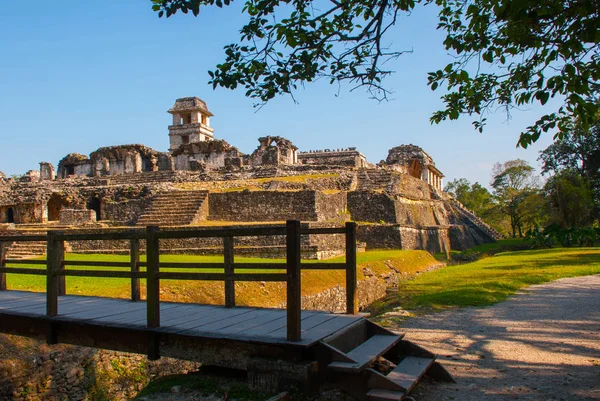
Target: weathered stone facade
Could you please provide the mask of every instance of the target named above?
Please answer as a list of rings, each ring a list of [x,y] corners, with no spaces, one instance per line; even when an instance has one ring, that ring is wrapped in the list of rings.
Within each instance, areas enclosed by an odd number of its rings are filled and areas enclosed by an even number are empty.
[[[390,150],[386,160],[374,167],[356,148],[301,152],[287,139],[277,136],[260,137],[258,148],[251,154],[244,154],[224,140],[215,139],[208,120],[212,115],[202,100],[192,97],[178,99],[169,111],[173,116],[173,125],[169,126],[170,152],[159,152],[142,145],[124,145],[100,148],[87,156],[72,152],[60,161],[55,178],[53,165],[46,162],[40,163],[40,170],[34,170],[19,178],[0,178],[0,223],[36,224],[42,229],[49,223],[75,227],[85,225],[108,226],[202,224],[275,222],[297,219],[305,222],[339,224],[350,219],[359,222],[361,238],[368,248],[426,249],[435,252],[464,247],[492,240],[496,235],[488,226],[441,190],[443,174],[437,169],[431,157],[416,145],[403,145]],[[306,243],[304,247],[305,255],[333,255],[337,252],[326,244]],[[247,253],[271,250],[277,255],[280,243],[268,245],[252,240],[244,244]],[[170,249],[203,252],[212,245],[200,242],[188,244],[173,244]],[[104,244],[97,249],[110,251],[114,247]]]

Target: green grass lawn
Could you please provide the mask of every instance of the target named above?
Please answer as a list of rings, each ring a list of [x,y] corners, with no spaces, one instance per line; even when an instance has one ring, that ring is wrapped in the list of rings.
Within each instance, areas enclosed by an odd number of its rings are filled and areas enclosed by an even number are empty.
[[[357,259],[359,279],[363,277],[361,268],[366,267],[377,274],[391,271],[389,265],[409,274],[422,270],[436,262],[430,254],[424,251],[376,250],[357,254]],[[220,304],[224,302],[223,282],[214,281],[201,281],[167,280],[162,279],[161,284],[161,299],[168,301],[195,302]],[[115,278],[66,277],[67,293],[74,294],[126,298],[130,298],[130,279]],[[285,302],[285,283],[261,283],[241,282],[236,284],[236,301],[241,305],[272,306]],[[314,294],[337,285],[345,285],[345,272],[340,270],[308,270],[302,272],[302,295]],[[40,276],[17,274],[7,274],[8,289],[44,292],[46,288],[46,276]],[[223,263],[223,256],[181,255],[171,255],[165,254],[159,259],[163,262]],[[83,261],[129,262],[129,255],[83,254],[66,254],[66,260]],[[235,263],[254,263],[258,266],[250,272],[259,273],[273,273],[281,271],[260,268],[261,264],[284,263],[284,259],[267,259],[236,256]],[[103,267],[68,265],[67,270],[108,270],[127,271],[129,268]],[[223,272],[223,269],[161,269],[161,271],[196,272]],[[344,257],[327,259],[327,262],[344,262]],[[145,298],[145,280],[141,279],[141,294]],[[237,268],[235,272],[246,273],[251,271]],[[312,264],[320,261],[308,260],[301,263]],[[45,266],[31,265],[32,268],[45,268]],[[9,267],[28,267],[23,265],[9,265]],[[141,260],[145,262],[145,255],[141,255]]]
[[[413,280],[408,280],[400,283],[398,293],[374,304],[371,310],[376,314],[384,312],[398,306],[411,311],[418,310],[426,311],[469,306],[485,306],[505,300],[517,291],[530,285],[543,283],[565,277],[582,276],[600,273],[600,248],[560,248],[506,252],[471,263],[449,266],[445,268],[420,275]]]

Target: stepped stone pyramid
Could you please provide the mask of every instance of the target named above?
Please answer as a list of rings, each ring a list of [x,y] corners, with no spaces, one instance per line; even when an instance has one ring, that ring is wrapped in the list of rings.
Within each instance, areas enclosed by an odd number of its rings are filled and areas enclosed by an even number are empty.
[[[158,225],[162,226],[175,225],[188,225],[200,219],[205,212],[206,200],[208,195],[208,191],[182,191],[174,191],[157,195],[152,201],[150,206],[140,217],[137,222],[138,226]]]

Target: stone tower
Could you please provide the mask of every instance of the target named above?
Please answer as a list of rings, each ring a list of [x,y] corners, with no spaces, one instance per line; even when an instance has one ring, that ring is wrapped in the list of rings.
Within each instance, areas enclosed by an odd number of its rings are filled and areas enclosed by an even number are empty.
[[[213,130],[210,126],[210,117],[214,115],[208,109],[204,101],[196,97],[178,98],[174,105],[168,112],[173,115],[173,124],[168,127],[170,140],[170,151],[176,150],[180,145],[198,142],[208,141],[214,139]]]

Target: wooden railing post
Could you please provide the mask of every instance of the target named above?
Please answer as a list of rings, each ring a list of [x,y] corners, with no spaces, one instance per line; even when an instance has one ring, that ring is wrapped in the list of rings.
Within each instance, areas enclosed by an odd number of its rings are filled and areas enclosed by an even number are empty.
[[[356,222],[346,222],[346,267],[346,314],[358,314],[357,293],[356,245],[357,240],[356,231]]]
[[[138,273],[140,270],[140,262],[139,243],[139,239],[130,239],[130,267],[132,273]],[[140,281],[139,277],[131,277],[131,301],[140,301]]]
[[[233,278],[234,270],[234,239],[231,235],[223,238],[224,252],[224,272],[226,276],[225,281],[225,303],[226,307],[235,307],[235,283]]]
[[[300,273],[301,247],[300,221],[294,220],[288,220],[286,224],[287,263],[287,340],[292,341],[300,341],[301,337],[301,277]]]
[[[56,231],[47,231],[47,268],[46,275],[47,281],[46,285],[47,301],[47,317],[54,317],[58,315],[58,298],[60,290],[59,285],[59,278],[56,274],[61,268],[62,261],[61,258],[61,253],[59,249],[62,243],[55,239]]]
[[[0,241],[0,268],[5,268],[6,266],[6,255],[8,248],[9,243],[4,242]],[[6,273],[2,272],[0,272],[0,291],[5,291],[7,288],[6,277]]]
[[[57,255],[56,253],[57,262],[56,260],[57,271],[61,271],[65,270],[64,259],[65,261],[65,241],[61,240],[57,240],[56,249]],[[58,295],[62,296],[66,295],[66,276],[60,275],[57,280],[58,282]],[[56,233],[61,233],[60,231]]]
[[[147,233],[146,243],[147,271],[147,328],[156,328],[160,326],[160,286],[158,272],[159,274],[159,243],[158,232],[159,228],[156,226],[147,226]]]

